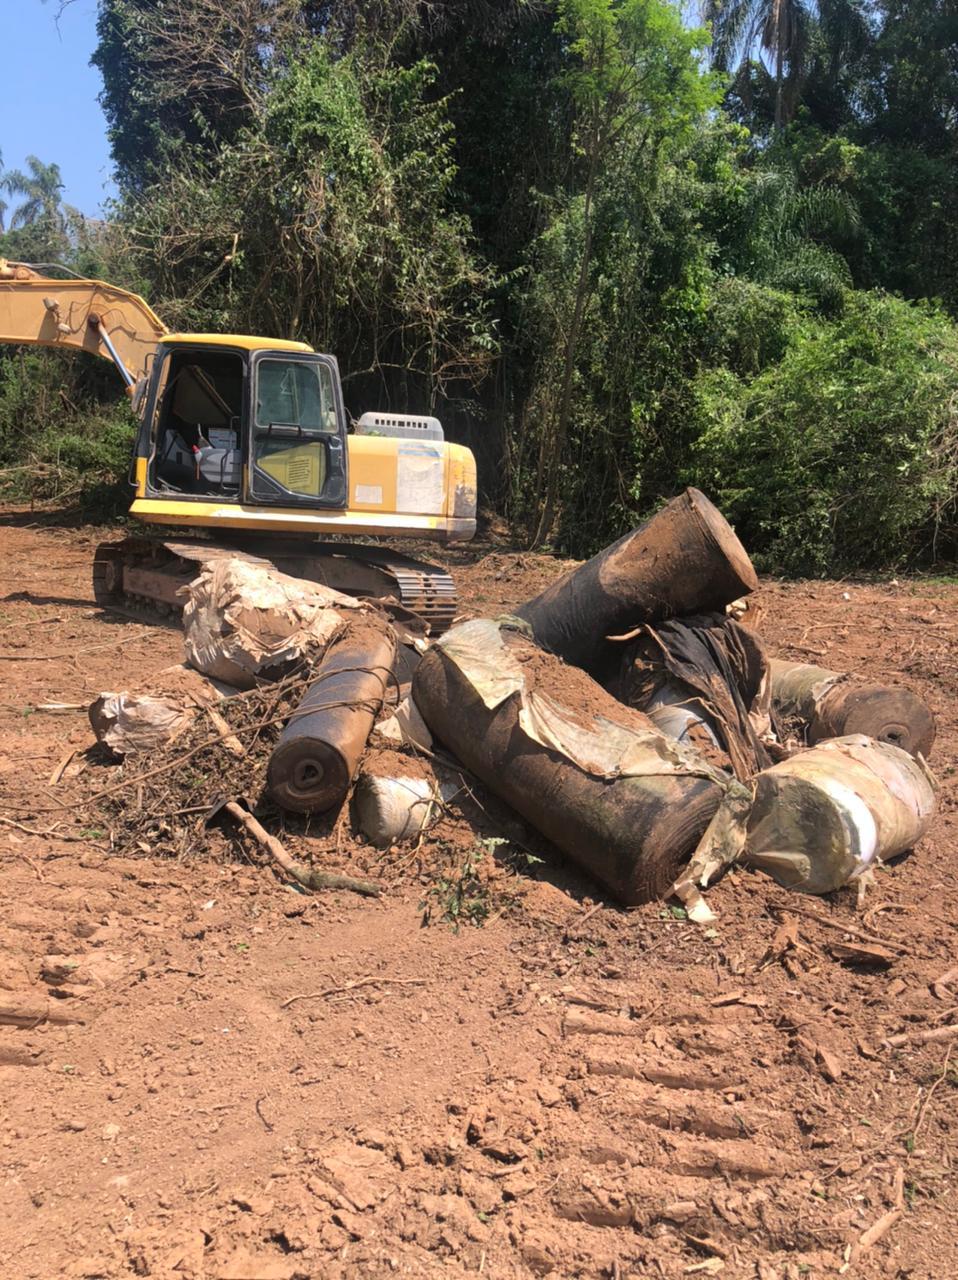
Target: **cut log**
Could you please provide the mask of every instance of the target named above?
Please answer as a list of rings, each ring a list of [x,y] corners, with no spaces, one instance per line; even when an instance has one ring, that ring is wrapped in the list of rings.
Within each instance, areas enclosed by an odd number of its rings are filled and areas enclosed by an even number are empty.
[[[268,784],[271,796],[282,808],[301,813],[321,813],[340,806],[346,797],[370,732],[393,683],[398,646],[392,628],[366,617],[349,628],[326,652],[313,681],[281,735],[268,764]]]
[[[935,740],[936,728],[934,715],[926,703],[909,690],[899,687],[864,683],[845,673],[832,671],[809,664],[796,664],[781,660],[771,660],[770,667],[773,707],[778,715],[787,720],[798,720],[807,726],[807,739],[810,745],[825,739],[852,734],[862,734],[898,747],[912,755],[929,756]]]
[[[643,714],[623,706],[580,671],[571,668],[515,632],[502,632],[503,660],[522,669],[525,687],[491,707],[445,647],[465,628],[456,628],[423,658],[414,681],[414,698],[432,732],[477,776],[559,848],[597,878],[623,903],[631,905],[657,898],[670,889],[719,805],[723,789],[690,760],[688,766],[668,763],[680,749],[662,736]],[[617,728],[653,760],[660,751],[660,761],[639,777],[592,772],[526,730],[522,716],[526,698],[541,691],[549,701],[539,704],[572,740],[580,727],[589,751],[608,743]]]
[[[834,891],[871,868],[914,847],[929,826],[935,812],[936,788],[926,766],[895,746],[856,735],[827,741],[798,753],[758,775],[754,785],[754,800],[748,817],[745,861],[768,872],[783,887],[819,894]]]
[[[698,490],[690,488],[662,508],[655,516],[576,569],[570,571],[543,592],[516,611],[530,626],[540,646],[595,674],[607,655],[606,637],[620,634],[640,623],[724,609],[726,605],[757,588],[757,577],[745,549],[717,508]]]

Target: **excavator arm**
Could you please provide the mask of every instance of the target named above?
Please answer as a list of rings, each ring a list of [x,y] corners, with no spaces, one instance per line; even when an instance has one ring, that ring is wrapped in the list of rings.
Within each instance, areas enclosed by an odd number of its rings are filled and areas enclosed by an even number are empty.
[[[75,278],[60,279],[44,276],[27,264],[8,262],[0,257],[0,342],[81,349],[113,362],[132,395],[147,373],[149,357],[168,329],[140,296],[98,280]]]

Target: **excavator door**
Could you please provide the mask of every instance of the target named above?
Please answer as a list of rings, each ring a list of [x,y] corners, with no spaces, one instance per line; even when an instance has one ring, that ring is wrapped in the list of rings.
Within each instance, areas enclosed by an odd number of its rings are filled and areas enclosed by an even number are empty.
[[[244,499],[250,505],[280,505],[345,509],[348,495],[346,420],[337,363],[331,356],[264,350],[252,355],[249,383],[248,448]]]

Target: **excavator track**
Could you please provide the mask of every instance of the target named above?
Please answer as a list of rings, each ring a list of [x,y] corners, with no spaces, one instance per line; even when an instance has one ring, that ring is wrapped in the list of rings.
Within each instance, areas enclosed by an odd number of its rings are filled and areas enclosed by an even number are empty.
[[[271,565],[283,573],[325,585],[359,598],[394,602],[428,626],[429,635],[439,635],[453,624],[458,600],[453,580],[444,569],[379,547],[338,543],[305,543],[268,539],[246,540],[223,544],[200,540],[178,541],[138,537],[98,546],[92,567],[95,599],[102,608],[159,621],[170,621],[182,611],[185,599],[179,592],[198,575],[204,563],[223,557],[237,557]]]

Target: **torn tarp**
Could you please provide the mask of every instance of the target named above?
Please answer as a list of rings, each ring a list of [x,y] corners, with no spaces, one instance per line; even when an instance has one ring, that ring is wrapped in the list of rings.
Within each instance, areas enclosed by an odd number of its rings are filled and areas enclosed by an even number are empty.
[[[765,743],[770,735],[770,690],[767,659],[756,633],[721,614],[708,614],[644,625],[618,639],[623,645],[618,671],[609,688],[625,704],[647,711],[666,686],[675,691],[670,699],[694,712],[699,709],[707,728],[716,733],[737,777],[744,781],[771,763]]]
[[[874,867],[912,848],[926,831],[935,810],[936,783],[927,766],[896,747],[856,734],[820,743],[760,773],[749,788],[730,789],[674,889],[698,920],[706,917],[698,894],[721,868],[737,861],[764,870],[786,888],[817,894],[830,892],[866,874]]]
[[[186,599],[183,618],[187,658],[194,668],[239,688],[253,688],[258,677],[275,678],[305,658],[320,655],[345,626],[344,612],[363,608],[356,600],[326,586],[289,577],[266,564],[225,557],[206,562],[200,575],[185,588]]]
[[[520,696],[519,721],[524,732],[537,743],[557,751],[586,772],[602,778],[664,774],[688,774],[706,777],[725,785],[729,777],[690,750],[651,727],[639,727],[625,708],[617,720],[608,714],[584,715],[580,708],[573,710],[540,689],[530,688],[522,665],[503,641],[502,630],[510,630],[510,620],[477,619],[456,626],[436,643],[467,678],[488,709],[493,710],[515,693]],[[519,622],[517,629],[523,634],[527,629]]]

